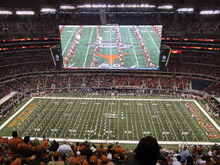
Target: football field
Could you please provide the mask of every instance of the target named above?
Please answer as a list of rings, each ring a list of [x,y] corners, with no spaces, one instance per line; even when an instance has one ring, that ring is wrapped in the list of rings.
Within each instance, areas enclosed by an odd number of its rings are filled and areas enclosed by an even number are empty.
[[[143,137],[149,135],[154,136],[161,144],[178,144],[182,143],[197,144],[205,144],[211,142],[220,142],[220,130],[219,126],[206,112],[197,101],[193,100],[173,99],[145,99],[123,98],[89,98],[67,97],[33,97],[5,122],[0,127],[0,136],[10,136],[13,130],[17,130],[21,136],[41,137],[45,134],[48,138],[60,141],[67,139],[74,142],[88,140],[99,143],[112,142],[118,141],[121,143],[136,144]]]
[[[159,68],[160,49],[161,41],[162,26],[81,26],[63,25],[59,26],[61,38],[61,42],[63,62],[63,68],[90,68],[95,69],[99,68],[110,69],[149,69],[154,70]]]

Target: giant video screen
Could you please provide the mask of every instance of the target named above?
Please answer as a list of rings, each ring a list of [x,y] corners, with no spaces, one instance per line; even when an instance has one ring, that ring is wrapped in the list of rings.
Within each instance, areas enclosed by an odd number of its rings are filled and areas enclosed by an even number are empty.
[[[99,25],[95,26],[85,25],[78,26],[72,25],[60,25],[59,28],[61,39],[61,43],[63,62],[63,68],[70,69],[140,69],[155,70],[159,69],[160,50],[161,44],[162,25],[145,26],[141,25],[139,26],[133,25],[129,26],[109,25]]]

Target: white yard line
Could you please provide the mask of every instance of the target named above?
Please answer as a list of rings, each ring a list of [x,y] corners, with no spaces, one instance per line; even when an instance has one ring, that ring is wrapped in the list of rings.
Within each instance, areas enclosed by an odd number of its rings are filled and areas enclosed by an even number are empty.
[[[136,51],[135,50],[133,45],[133,51],[135,55],[136,62],[139,69],[139,63],[137,59]],[[131,35],[128,27],[127,29],[131,43],[132,45],[133,41],[131,37]]]
[[[69,39],[62,52],[62,54],[63,56],[65,52],[67,47],[68,47],[69,43],[71,40],[73,36],[76,29],[76,26],[72,33]]]
[[[86,55],[86,57],[84,61],[83,68],[85,67],[86,62],[89,50],[89,49],[90,48],[88,44]],[[89,40],[89,44],[91,44],[92,35],[94,30],[94,28],[92,28],[92,29]]]
[[[160,53],[160,51],[155,42],[153,38],[149,32],[146,26],[146,30],[152,41],[153,41],[154,45],[159,53]]]
[[[6,119],[6,123],[5,121],[0,127],[0,130],[3,128],[13,119],[27,106],[34,98],[32,98],[25,104],[15,113],[7,120]]]
[[[186,119],[186,116],[182,115],[181,114],[182,117],[185,121],[192,132],[195,136],[197,140],[198,141],[199,141],[196,135],[191,127],[188,123]],[[199,128],[202,134],[205,135],[206,140],[209,140],[205,134],[204,133],[201,127],[199,125]],[[181,104],[181,108],[182,106],[184,110],[186,110],[186,106],[185,108],[184,105]],[[189,116],[189,113],[188,112],[186,115],[191,118],[193,117]],[[192,121],[194,121],[197,126],[198,126],[195,119]],[[179,112],[182,114],[182,111]]]
[[[169,124],[170,125],[175,136],[176,140],[178,140],[178,138],[176,134],[176,131],[174,131],[173,124],[172,124],[168,115],[166,111],[163,106],[163,105],[160,104],[160,101],[159,103],[161,106],[163,110],[166,117],[167,117]],[[167,122],[166,124],[168,124]],[[168,109],[168,111],[169,111],[169,110]]]
[[[134,121],[133,123],[134,123],[135,126],[136,128],[136,137],[137,137],[137,139],[140,139],[139,134],[138,134],[138,126],[137,126],[137,121],[140,121],[138,120],[139,116],[138,115],[136,115],[137,113],[134,114],[134,119],[132,118]],[[136,107],[135,107],[135,103],[134,102],[131,102],[132,105],[131,108],[133,108],[131,110],[133,109],[134,110],[138,111],[138,108],[136,109]],[[140,127],[142,127],[142,124],[140,124],[141,126]],[[135,119],[136,119],[136,120]],[[133,132],[132,132],[133,133]]]
[[[76,134],[78,130],[77,124],[77,121],[82,122],[78,120],[79,116],[80,118],[82,114],[82,110],[83,106],[80,106],[79,112],[75,111],[73,112],[77,113],[77,117],[73,119],[75,120],[75,121],[72,127],[72,128],[76,130]],[[76,104],[81,105],[81,101],[77,102],[76,103]],[[69,135],[71,135],[70,133]],[[77,108],[77,110],[78,110],[78,109]]]
[[[180,124],[179,121],[176,115],[173,113],[174,112],[173,108],[174,110],[175,106],[176,105],[171,106],[172,112],[169,112],[172,113],[175,119],[175,120],[179,126],[182,131],[184,131],[184,127],[183,129],[181,122]],[[185,136],[188,142],[188,140],[189,140],[187,136]],[[177,107],[176,107],[177,109],[179,108]],[[174,104],[173,102],[172,104]]]
[[[86,98],[74,97],[54,97],[46,96],[44,97],[34,97],[32,98],[48,99],[69,99],[84,100],[125,100],[140,101],[184,101],[186,102],[191,101],[195,101],[192,99],[139,99],[123,98],[115,98],[117,97],[111,98],[94,98],[90,97]]]
[[[86,121],[87,121],[88,117],[89,112],[88,114],[90,107],[91,109],[92,104],[89,104],[89,106],[86,107],[86,115],[84,116],[84,120],[82,124],[81,122],[82,126],[80,130],[80,133],[78,134],[78,138],[80,138],[83,130],[83,128],[85,128],[85,126],[84,126]],[[87,127],[86,129],[83,131],[86,131]],[[87,105],[88,105],[88,104],[87,104]]]
[[[193,101],[202,112],[209,120],[215,127],[220,133],[220,127],[219,126],[209,115],[203,108],[196,100],[193,100]]]
[[[153,124],[152,125],[155,135],[156,139],[158,139],[158,135],[156,130],[155,127],[154,123],[151,119],[150,121],[150,118],[147,114],[147,117],[149,117],[149,121]],[[147,102],[146,104],[144,104],[146,108],[147,106],[147,111],[146,112],[151,116],[152,116],[150,106]],[[153,133],[152,132],[152,134],[153,134]]]
[[[91,98],[65,97],[33,97],[25,104],[14,114],[4,123],[0,126],[0,130],[4,127],[16,116],[34,99],[36,98],[45,99],[66,99],[85,100],[130,100],[139,101],[137,100],[146,101],[193,101],[203,113],[210,121],[216,128],[219,132],[220,130],[220,129],[218,125],[201,106],[196,100],[188,99],[138,99],[120,98]],[[213,145],[217,142],[203,142],[185,141],[158,141],[159,144],[178,145]],[[137,141],[131,140],[133,141],[127,140],[101,140],[93,139],[95,140],[90,140],[91,143],[113,143],[117,141],[122,144],[138,144],[139,141]],[[68,139],[69,142],[81,142],[85,141],[85,139]],[[61,141],[68,140],[65,138],[50,138],[50,140],[54,140]],[[30,138],[33,139],[37,137],[35,137]],[[40,141],[43,138],[39,138]],[[220,145],[219,141],[217,144]]]
[[[168,131],[170,130],[165,130],[165,128],[162,121],[159,113],[156,107],[154,106],[152,107],[156,110],[155,111],[159,117],[157,118],[159,118],[159,122],[157,122],[159,128],[163,128],[162,129],[161,131],[166,132],[164,131]],[[168,135],[166,134],[165,133],[166,139],[168,139]],[[162,127],[160,127],[161,124]],[[159,124],[160,122],[160,126]],[[155,118],[155,120],[156,120],[156,119]],[[163,135],[162,134],[162,136],[163,136]]]
[[[71,106],[72,111],[71,112],[67,120],[65,121],[66,123],[62,129],[62,130],[61,132],[59,137],[60,139],[63,133],[65,129],[66,131],[66,126],[67,126],[70,120],[74,115],[72,114],[74,113],[77,106],[78,105],[80,104],[76,104],[74,101],[74,107]],[[63,114],[64,114],[64,113],[63,112]],[[78,112],[78,114],[79,114],[79,113]]]
[[[32,125],[34,125],[36,120],[37,120],[42,117],[40,116],[43,115],[44,115],[44,111],[47,111],[48,110],[48,106],[51,104],[48,103],[42,110],[39,114],[31,123],[26,129],[23,133],[22,135],[26,135],[24,134],[30,129],[28,128],[32,128]],[[40,128],[40,125],[38,125],[38,128]],[[45,117],[43,120],[44,120],[47,118]],[[36,132],[34,131],[32,134],[33,134]],[[50,113],[48,111],[48,114],[46,116]],[[54,106],[50,107],[53,108],[53,107]]]
[[[53,115],[53,116],[50,121],[49,123],[47,123],[46,127],[43,128],[45,128],[43,132],[42,132],[40,137],[42,137],[44,134],[46,130],[47,132],[47,129],[50,125],[50,123],[55,120],[52,119],[56,118],[56,114],[58,113],[62,106],[62,104],[66,102],[64,100],[61,104],[60,102],[60,107],[59,107],[57,111],[56,109],[56,111]],[[39,127],[42,125],[47,118],[48,117],[50,117],[49,113],[50,115],[50,112],[48,112],[46,116],[43,118],[42,122],[40,122]],[[54,109],[52,108],[54,107],[50,108],[50,109]],[[53,132],[52,133],[53,135]]]

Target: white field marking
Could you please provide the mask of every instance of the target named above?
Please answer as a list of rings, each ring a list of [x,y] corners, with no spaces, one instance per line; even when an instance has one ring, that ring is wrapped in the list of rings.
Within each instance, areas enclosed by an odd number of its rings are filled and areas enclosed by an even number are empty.
[[[75,112],[77,115],[77,116],[75,120],[76,121],[78,121],[78,118],[81,117],[81,112],[82,114],[81,110],[83,107],[82,105],[79,113],[78,111],[77,114],[76,111],[72,111]],[[74,122],[74,126],[73,124],[72,128],[76,128],[77,124],[77,122]],[[80,105],[77,101],[76,104],[80,106]],[[78,132],[78,127],[77,130]],[[69,135],[71,135],[70,133]],[[71,116],[72,116],[72,115],[71,114]],[[74,116],[74,115],[73,114],[73,116]],[[75,116],[76,116],[76,115],[75,114]],[[64,128],[65,128],[65,127],[64,126]]]
[[[70,97],[34,97],[32,98],[23,106],[14,114],[0,126],[0,130],[4,127],[18,114],[34,99],[36,98],[43,99],[55,99],[53,100],[63,99],[84,100],[125,100],[142,101],[187,101],[185,102],[190,101],[195,101],[192,99],[135,99],[119,98],[86,98]]]
[[[129,68],[134,68],[138,65],[134,65]]]
[[[160,51],[157,46],[154,40],[149,32],[147,28],[146,27],[147,32],[149,35],[155,46],[158,52],[160,52]]]
[[[41,103],[41,101],[38,102],[42,104],[38,106],[40,107],[34,108],[34,111],[26,118],[25,119],[23,122],[24,124],[26,122],[27,118],[31,117],[30,118],[29,120],[34,120],[31,122],[33,122],[37,119],[42,115],[44,115],[44,112],[43,112],[46,106],[48,106],[47,104],[41,112],[40,110],[40,113],[36,116],[38,117],[36,117],[33,119],[32,119],[35,114],[37,114],[37,110],[35,109],[40,108],[42,108],[44,105],[46,101],[47,100],[43,100],[43,103]],[[22,123],[18,128],[17,126],[17,130],[18,132],[21,128],[22,130]],[[32,123],[31,124],[32,126]]]
[[[60,105],[60,106],[53,115],[53,116],[49,122],[49,124],[48,122],[45,128],[44,126],[44,131],[42,132],[41,137],[43,136],[45,132],[48,128],[50,125],[52,121],[55,121],[52,119],[56,118],[56,115],[59,111],[62,107],[63,103],[65,103],[65,101],[63,101]],[[40,122],[39,126],[41,126],[47,118],[49,114],[49,118],[50,117],[49,113],[50,115],[50,111],[44,118],[42,121],[43,122]],[[72,104],[67,104],[69,106]],[[56,129],[56,128],[57,127],[53,128]]]
[[[220,142],[200,142],[188,141],[190,142],[184,141],[158,141],[159,144],[164,145],[213,145],[215,144],[220,145]],[[122,144],[137,144],[140,142],[138,141],[121,140],[101,140],[95,139],[93,140],[87,140],[88,141],[91,143],[102,143],[106,144],[118,142]],[[58,138],[49,138],[50,141],[57,140],[55,141],[62,142],[66,141],[71,142],[85,142],[86,140],[86,139],[74,139]],[[44,139],[36,137],[32,137],[29,139],[34,140],[36,138],[37,138],[41,141]],[[3,138],[12,138],[9,136],[3,136]]]
[[[90,47],[88,45],[86,55],[84,62],[83,67],[84,69],[85,65],[87,58],[89,50]],[[89,45],[91,42],[92,36],[94,29],[93,27],[92,29],[89,40]]]
[[[78,118],[81,117],[83,106],[80,106],[81,104],[80,100],[77,104],[79,106],[78,110],[80,107],[80,111],[79,109],[80,112],[79,112],[75,111],[76,115],[77,113],[76,121],[75,119],[76,122],[75,121],[72,127],[72,128],[76,128],[77,126],[77,121],[79,121]],[[71,136],[71,134],[68,135]],[[77,130],[78,132],[78,127]]]
[[[30,129],[28,128],[32,128],[32,124],[33,125],[37,124],[34,122],[39,118],[41,118],[41,115],[45,115],[44,114],[45,109],[47,112],[48,108],[48,106],[51,104],[48,103],[42,110],[37,117],[33,120],[32,121],[31,123],[26,129],[23,133],[22,135],[26,135],[24,134]],[[51,108],[52,108],[56,105],[57,107],[57,104],[53,104]],[[32,134],[33,134],[36,132],[34,131]],[[50,113],[48,111],[48,114],[46,116]],[[47,118],[42,119],[44,120]],[[40,125],[37,126],[40,127]]]
[[[202,112],[209,120],[215,127],[220,133],[220,127],[219,126],[209,115],[203,108],[196,100],[193,100],[193,101]]]
[[[138,129],[137,122],[135,121],[133,122],[136,128],[136,134],[138,140],[139,138]],[[134,102],[131,102],[131,104],[133,107],[133,109],[136,109],[135,104]],[[137,113],[134,114],[135,119],[138,119],[139,115],[138,117]],[[140,127],[142,128],[142,123]],[[138,112],[138,109],[137,110]],[[136,117],[136,115],[137,115],[137,116]]]
[[[23,106],[13,115],[4,123],[3,124],[0,128],[1,129],[6,125],[20,112],[34,99],[36,98],[45,99],[68,99],[89,100],[138,100],[149,101],[147,100],[154,101],[191,101],[195,102],[195,103],[199,108],[203,109],[204,112],[210,117],[205,111],[195,100],[189,99],[129,99],[119,98],[115,99],[109,98],[86,98],[62,97],[33,97]],[[199,144],[204,145],[212,145],[216,143],[220,145],[220,143],[216,142],[194,142],[176,141],[159,141],[161,145],[162,144],[169,144],[173,145],[182,144],[187,144],[191,145],[195,144],[195,145]],[[136,144],[139,142],[137,141],[130,141],[112,140],[107,140],[109,141],[103,140],[91,140],[91,142],[97,142],[104,143],[109,142],[109,143],[118,141],[124,144]],[[84,139],[69,139],[71,142],[84,141]],[[67,139],[62,139],[58,138],[58,140],[62,141]],[[55,139],[54,137],[53,139]]]
[[[139,65],[137,58],[136,52],[133,46],[133,53],[134,51],[136,61],[138,68],[140,68]],[[127,29],[131,43],[133,43],[133,40],[132,40],[130,32],[128,28]]]
[[[146,123],[144,122],[146,120],[144,118],[143,110],[140,110],[140,106],[136,106],[137,110],[139,111],[139,115],[138,115],[141,122],[143,122],[144,130],[147,130]],[[138,103],[138,104],[141,104],[143,106],[143,103]],[[140,115],[140,114],[142,114]],[[143,129],[143,127],[142,128]],[[140,117],[141,116],[141,117]]]
[[[169,117],[165,109],[163,107],[163,110],[165,114],[166,118],[167,118],[170,125],[175,136],[176,140],[178,140],[178,138],[176,134],[176,130],[175,132],[173,126],[172,122],[171,122]],[[163,106],[161,102],[161,104],[159,103],[161,106],[162,108]],[[168,123],[166,123],[167,125],[168,127]]]
[[[126,115],[125,113],[126,117],[124,121],[126,122],[126,130],[128,130],[129,129],[128,124],[128,118],[129,120],[127,113],[127,111],[125,111]],[[129,139],[128,134],[127,135],[127,139]]]
[[[97,127],[98,129],[98,124],[100,120],[97,121],[97,120],[101,115],[101,110],[99,110],[100,108],[101,103],[99,102],[96,102],[100,104],[94,104],[97,105],[95,107],[95,109],[96,107],[95,112],[93,116],[93,121],[91,127],[96,129],[94,130],[97,132],[98,132]],[[94,126],[93,124],[94,122]]]
[[[70,65],[67,67],[72,67],[76,64],[74,63]]]
[[[199,124],[196,120],[197,119],[193,119],[196,126],[200,131],[200,133],[202,133],[205,138],[208,139],[206,132]],[[192,113],[190,112],[188,113],[192,115]],[[187,115],[190,117],[193,117],[189,115]],[[182,104],[182,106],[183,106],[183,105]]]
[[[76,108],[76,106],[79,104],[74,103],[74,105],[72,108],[72,104],[69,109],[73,109],[70,114],[67,120],[66,119],[66,123],[62,129],[61,134],[60,132],[59,139],[63,133],[63,131],[64,131],[66,127],[69,122],[69,120],[74,116],[72,115],[74,111]],[[61,118],[65,115],[63,115],[59,118]],[[66,111],[68,108],[67,106]],[[59,122],[58,121],[58,123],[59,123]]]
[[[154,122],[151,120],[150,119],[149,115],[148,114],[147,117],[149,120],[152,124],[153,129],[156,137],[158,140],[158,135],[154,125]],[[150,114],[151,117],[151,114],[152,116],[151,111],[150,109],[151,109],[149,105],[148,104],[147,102],[145,105],[146,108],[147,106],[147,111],[145,111],[149,114]],[[148,117],[149,117],[149,118],[148,118]]]
[[[89,109],[91,109],[92,104],[87,104],[88,108],[86,106],[87,111],[86,110],[86,115],[85,115],[83,123],[80,124],[82,124],[82,128],[85,128],[86,131],[87,127],[85,127],[85,124],[87,120],[90,121],[88,120],[88,114],[89,114],[91,113],[88,113],[89,112]],[[80,129],[80,134],[79,132],[78,136],[80,139],[83,129]],[[92,115],[89,115],[90,117]]]
[[[98,112],[97,108],[100,106],[94,104],[93,103],[92,108],[94,108],[93,115],[89,115],[90,117],[91,118],[87,120],[90,121],[91,121],[89,125],[90,125],[90,129],[92,130],[93,128],[94,130],[95,135],[97,131],[96,130],[96,125],[95,127],[96,123],[95,121],[97,121],[94,119],[98,118]],[[89,137],[90,139],[90,134]]]
[[[157,115],[154,116],[158,116],[159,120],[159,122],[156,122],[159,128],[163,128],[162,129],[161,131],[165,132],[165,129],[162,121],[161,120],[160,116],[159,118],[159,113],[156,108],[155,106],[151,107],[156,111]],[[154,105],[158,105],[155,103],[151,104]],[[167,134],[165,134],[165,135],[168,140]],[[154,115],[150,116],[153,118]],[[162,127],[160,127],[161,124]],[[155,119],[156,121],[156,118]],[[160,123],[160,124],[159,125],[159,123]]]
[[[104,118],[104,122],[102,119],[100,122],[98,133],[98,137],[100,134],[100,138],[102,136],[103,138],[103,135],[101,135],[101,130],[105,130],[106,129],[105,126],[105,125],[107,118]],[[106,101],[104,101],[103,106],[104,107],[106,107],[107,104]],[[104,128],[102,128],[103,126]]]
[[[127,110],[130,114],[130,118],[126,118],[131,121],[128,123],[133,123],[129,125],[131,126],[129,127],[127,128],[130,128],[132,130],[134,130],[134,126],[135,122],[133,122],[133,119],[134,117],[132,113],[133,108],[132,110],[130,105]],[[134,132],[130,131],[127,129],[127,133],[131,134],[131,132],[134,140],[135,138]],[[128,104],[129,104],[129,103],[128,102]]]
[[[69,44],[69,43],[71,40],[73,36],[76,29],[77,28],[75,28],[72,33],[69,39],[62,52],[62,56],[63,56],[65,52],[67,47]]]
[[[199,141],[195,133],[192,128],[188,123],[186,120],[186,116],[185,118],[183,114],[183,118],[186,122],[188,126],[192,132],[195,136],[197,140],[198,141]],[[197,126],[200,130],[204,137],[204,132],[200,126],[199,127],[195,119],[193,120]],[[183,104],[181,104],[181,108],[182,106],[184,110],[186,110],[186,106],[185,108]],[[189,115],[190,113],[191,112],[185,114],[190,118],[192,116]],[[205,138],[208,140],[207,136],[205,134]],[[182,111],[179,112],[182,113]]]
[[[179,126],[181,129],[182,130],[184,131],[184,128],[183,128],[181,123],[179,121],[176,115],[175,115],[173,110],[172,111],[172,113]],[[176,104],[172,106],[171,105],[171,109],[172,109],[174,109]],[[188,139],[188,137],[186,136],[187,141]],[[174,104],[173,102],[172,104]]]
[[[4,127],[13,119],[27,106],[34,98],[32,98],[26,103],[15,113],[7,120],[6,119],[6,123],[5,121],[0,127],[0,130]]]
[[[61,99],[71,99],[75,100],[73,99],[78,100],[111,100],[115,101],[122,100],[140,101],[186,101],[184,102],[195,101],[192,99],[138,99],[122,98],[93,98],[89,97],[87,98],[71,97],[55,97],[46,96],[42,97],[34,97],[32,98],[45,99],[56,99],[54,100]]]

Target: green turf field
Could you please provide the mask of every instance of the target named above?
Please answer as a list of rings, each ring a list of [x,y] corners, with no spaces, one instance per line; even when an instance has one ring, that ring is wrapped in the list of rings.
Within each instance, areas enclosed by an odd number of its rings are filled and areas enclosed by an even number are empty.
[[[59,26],[61,38],[61,42],[63,61],[63,68],[96,68],[119,69],[159,69],[159,62],[161,39],[162,26],[80,26],[62,25],[64,26]]]
[[[2,136],[10,136],[12,130],[18,130],[21,136],[41,137],[45,135],[50,138],[65,139],[76,140],[76,141],[88,139],[91,140],[96,140],[93,142],[118,141],[128,143],[137,143],[140,138],[144,136],[149,135],[156,137],[160,142],[164,142],[164,144],[177,144],[180,142],[191,142],[191,144],[195,144],[195,142],[220,142],[220,138],[219,127],[195,100],[169,99],[145,99],[123,98],[93,98],[63,97],[37,97],[31,99],[23,106],[0,127]]]

